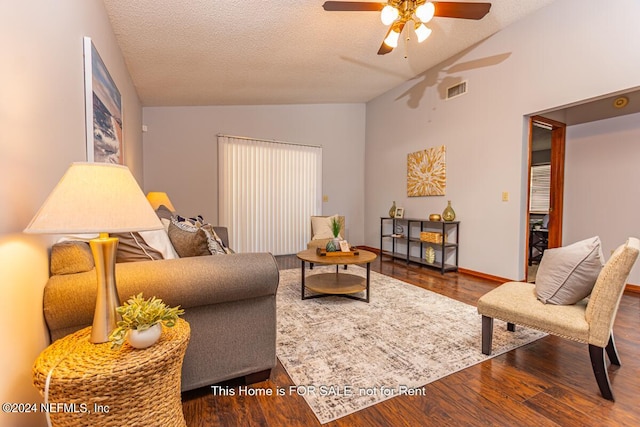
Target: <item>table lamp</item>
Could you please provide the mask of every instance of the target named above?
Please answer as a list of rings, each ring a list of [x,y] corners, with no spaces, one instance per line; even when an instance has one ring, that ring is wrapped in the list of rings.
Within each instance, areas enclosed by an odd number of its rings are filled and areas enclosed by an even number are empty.
[[[146,197],[148,201],[151,205],[155,212],[162,204],[167,208],[173,213],[176,211],[170,200],[166,192],[149,192]]]
[[[110,332],[115,328],[119,316],[115,309],[121,304],[117,293],[115,274],[115,263],[118,240],[107,233],[117,233],[161,229],[163,226],[128,168],[124,166],[104,163],[73,163],[51,193],[24,232],[56,234],[99,233],[98,237],[89,242],[95,263],[97,279],[97,290],[96,305],[91,335],[91,343],[107,343]]]

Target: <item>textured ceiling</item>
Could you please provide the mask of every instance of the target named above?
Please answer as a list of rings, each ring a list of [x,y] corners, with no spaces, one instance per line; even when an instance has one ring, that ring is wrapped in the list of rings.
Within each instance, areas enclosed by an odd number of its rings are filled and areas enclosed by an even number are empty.
[[[410,79],[500,30],[506,26],[555,0],[493,0],[490,13],[480,21],[436,17],[428,24],[434,33],[424,42],[418,45],[413,34],[405,50],[403,43],[390,54],[379,56],[377,51],[387,30],[376,12],[325,12],[322,7],[324,0],[104,0],[114,31],[143,106],[236,105],[365,102]]]

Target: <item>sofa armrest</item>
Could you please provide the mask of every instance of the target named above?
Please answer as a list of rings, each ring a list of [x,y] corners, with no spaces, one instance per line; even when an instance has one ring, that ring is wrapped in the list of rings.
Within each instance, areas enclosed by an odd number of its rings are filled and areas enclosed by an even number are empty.
[[[116,282],[120,299],[124,303],[130,296],[143,292],[145,299],[155,295],[170,306],[179,305],[187,311],[191,308],[239,300],[275,295],[279,280],[279,274],[276,262],[270,253],[242,253],[240,254],[217,255],[166,260],[125,263],[116,265]],[[92,270],[87,272],[66,275],[52,276],[45,287],[44,296],[44,311],[45,319],[53,340],[92,324],[95,305],[96,293],[96,272]]]

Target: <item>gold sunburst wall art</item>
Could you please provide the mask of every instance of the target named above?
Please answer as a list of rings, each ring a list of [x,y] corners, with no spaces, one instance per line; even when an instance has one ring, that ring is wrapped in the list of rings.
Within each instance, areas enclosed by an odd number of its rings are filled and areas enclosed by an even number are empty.
[[[430,196],[441,196],[445,195],[446,181],[446,169],[445,154],[446,150],[444,145],[407,154],[407,193],[408,197]]]

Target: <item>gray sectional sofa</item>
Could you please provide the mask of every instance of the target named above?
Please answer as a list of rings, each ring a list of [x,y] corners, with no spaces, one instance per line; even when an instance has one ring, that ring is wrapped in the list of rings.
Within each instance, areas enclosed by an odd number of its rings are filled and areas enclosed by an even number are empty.
[[[160,298],[170,306],[180,305],[185,311],[183,318],[191,324],[191,336],[183,364],[181,389],[185,391],[244,376],[247,382],[265,380],[276,363],[275,343],[276,337],[276,293],[279,280],[278,266],[270,253],[241,253],[237,254],[201,256],[185,258],[122,263],[116,265],[116,281],[120,298],[123,302],[131,296],[142,292],[146,298],[153,296]],[[51,275],[44,291],[44,315],[52,341],[92,324],[96,293],[96,277],[94,269],[76,273]],[[226,230],[219,234],[226,236]]]

